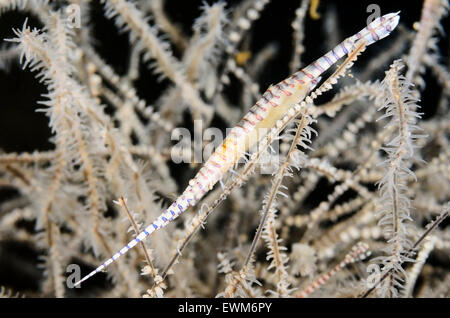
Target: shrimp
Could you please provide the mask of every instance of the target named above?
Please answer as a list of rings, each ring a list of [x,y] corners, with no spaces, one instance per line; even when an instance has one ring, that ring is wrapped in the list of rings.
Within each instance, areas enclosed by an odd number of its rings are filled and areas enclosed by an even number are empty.
[[[143,241],[155,231],[164,227],[185,211],[191,206],[195,206],[213,187],[237,162],[243,155],[264,137],[260,132],[271,128],[296,104],[302,101],[320,80],[320,76],[340,59],[352,52],[360,41],[364,41],[366,46],[386,37],[395,29],[399,21],[399,12],[387,14],[375,20],[362,30],[354,35],[346,39],[330,51],[306,67],[302,69],[275,85],[270,86],[262,96],[242,119],[230,132],[224,141],[218,147],[195,176],[184,191],[154,222],[149,225],[130,242],[97,268],[79,281],[75,285],[79,284],[103,270],[139,243]]]

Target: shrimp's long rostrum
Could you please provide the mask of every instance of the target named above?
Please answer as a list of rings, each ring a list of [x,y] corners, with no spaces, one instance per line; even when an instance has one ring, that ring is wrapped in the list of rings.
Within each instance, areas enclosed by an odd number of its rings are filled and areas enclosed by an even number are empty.
[[[389,35],[399,22],[398,13],[390,13],[375,20],[358,33],[346,39],[326,54],[303,69],[277,84],[268,88],[262,96],[237,125],[232,129],[227,137],[215,151],[193,179],[189,180],[189,185],[173,204],[162,213],[154,222],[149,225],[130,242],[96,269],[79,281],[77,285],[104,269],[140,242],[146,239],[152,232],[165,226],[176,218],[190,206],[194,206],[234,165],[244,152],[257,143],[265,135],[259,134],[262,128],[269,129],[288,112],[291,107],[297,103],[301,102],[317,83],[320,79],[320,75],[326,71],[341,58],[353,51],[360,40],[364,41],[365,45],[369,45]]]

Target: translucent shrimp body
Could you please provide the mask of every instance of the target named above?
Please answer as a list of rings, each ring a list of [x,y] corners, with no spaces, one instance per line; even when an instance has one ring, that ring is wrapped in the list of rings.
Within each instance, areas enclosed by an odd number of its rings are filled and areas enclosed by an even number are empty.
[[[166,209],[154,222],[149,225],[131,241],[96,269],[79,281],[77,285],[104,269],[140,242],[146,239],[152,232],[165,226],[176,218],[190,206],[194,206],[234,165],[246,151],[264,137],[260,129],[269,129],[288,112],[291,107],[297,103],[301,102],[317,83],[320,79],[320,75],[326,71],[340,59],[353,51],[359,41],[364,41],[367,46],[389,35],[395,28],[399,21],[398,13],[390,13],[375,20],[359,32],[343,41],[330,51],[303,69],[277,84],[268,88],[262,96],[237,125],[232,129],[227,137],[206,162],[193,179],[189,180],[189,185],[173,204]]]

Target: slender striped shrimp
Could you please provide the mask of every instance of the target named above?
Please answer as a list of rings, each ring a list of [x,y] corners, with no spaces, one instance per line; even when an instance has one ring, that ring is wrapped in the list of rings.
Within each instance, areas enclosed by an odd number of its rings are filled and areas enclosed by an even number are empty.
[[[75,284],[76,286],[104,269],[139,243],[147,238],[153,232],[164,227],[191,206],[195,206],[213,187],[235,164],[245,153],[249,149],[264,137],[257,134],[262,129],[270,129],[297,103],[301,102],[320,80],[320,75],[326,71],[340,59],[354,50],[359,41],[364,41],[367,46],[389,35],[396,27],[399,21],[399,12],[385,15],[375,20],[358,33],[346,39],[330,51],[303,69],[277,84],[269,87],[263,95],[235,127],[230,132],[226,138],[198,172],[181,195],[154,222],[149,225],[130,242],[97,268]]]

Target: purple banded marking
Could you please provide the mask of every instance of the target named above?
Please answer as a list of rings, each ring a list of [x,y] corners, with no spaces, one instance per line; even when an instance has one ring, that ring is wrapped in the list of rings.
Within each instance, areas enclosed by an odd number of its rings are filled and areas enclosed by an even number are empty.
[[[348,51],[345,47],[344,42],[341,42],[339,45],[346,55],[347,53],[348,55]]]
[[[182,205],[178,204],[178,208],[180,211],[184,209],[183,208]]]
[[[248,133],[248,129],[243,125],[242,121],[240,122],[237,124],[236,123],[236,127],[239,127],[243,129],[245,133]],[[236,143],[234,144],[237,144],[237,140]]]
[[[172,210],[170,210],[171,214],[174,216],[175,216],[175,212]]]
[[[282,81],[284,84],[292,88],[295,88],[295,85],[293,83],[289,83],[288,84],[287,79],[286,79]]]
[[[326,55],[323,56],[323,57],[325,61],[330,65],[328,66],[332,66],[334,64],[330,58]]]
[[[331,51],[336,60],[336,61],[340,59],[340,57],[335,53],[334,49],[334,47]]]
[[[253,106],[249,111],[253,114],[257,121],[261,121],[263,118],[259,115],[257,114],[255,109],[253,109]]]
[[[165,223],[166,222],[168,221],[166,217],[163,216],[162,219]]]
[[[284,89],[284,87],[282,87],[282,84],[277,84],[276,88],[277,87],[284,95],[285,93],[285,96],[291,96],[292,94]]]
[[[267,110],[266,108],[260,105],[259,108],[264,112],[268,111]]]
[[[203,189],[203,186],[201,182],[198,181],[196,182],[200,189]]]
[[[250,120],[245,117],[242,119],[247,122],[251,125],[253,126],[256,124],[254,122]]]
[[[276,94],[272,93],[272,87],[268,89],[267,92],[271,94],[272,98],[280,98],[280,96],[278,95],[274,95]],[[277,88],[277,86],[273,86],[276,88]]]
[[[378,41],[379,39],[379,37],[374,29],[370,27],[368,27],[366,28],[370,31],[372,38],[374,41]]]
[[[292,94],[292,93],[286,90],[279,89],[287,96],[291,96]]]
[[[317,68],[318,70],[319,68],[319,71],[323,73],[325,71],[320,65],[318,62],[319,61],[317,61],[313,63],[313,66]]]
[[[304,82],[300,76],[299,78],[300,74],[298,72],[296,73],[292,76],[293,79],[303,85],[305,84],[305,80]]]
[[[276,83],[278,84],[274,85],[274,87],[276,90],[277,91],[283,91],[281,90],[285,88],[285,85],[282,84],[284,83]]]
[[[385,30],[389,33],[392,31],[391,27],[389,23],[382,23],[386,20],[383,15],[380,19],[381,24]]]
[[[301,72],[306,76],[311,79],[314,79],[315,78],[312,74],[308,73],[304,70],[299,71]]]
[[[218,168],[222,167],[221,166],[221,165],[212,160],[210,161],[212,165]]]
[[[158,226],[153,223],[152,222],[152,226],[153,226],[155,230],[158,229]]]
[[[312,85],[314,86],[320,81],[317,79],[315,79],[311,81]]]
[[[214,175],[215,173],[215,171],[209,168],[207,168],[209,174]]]

